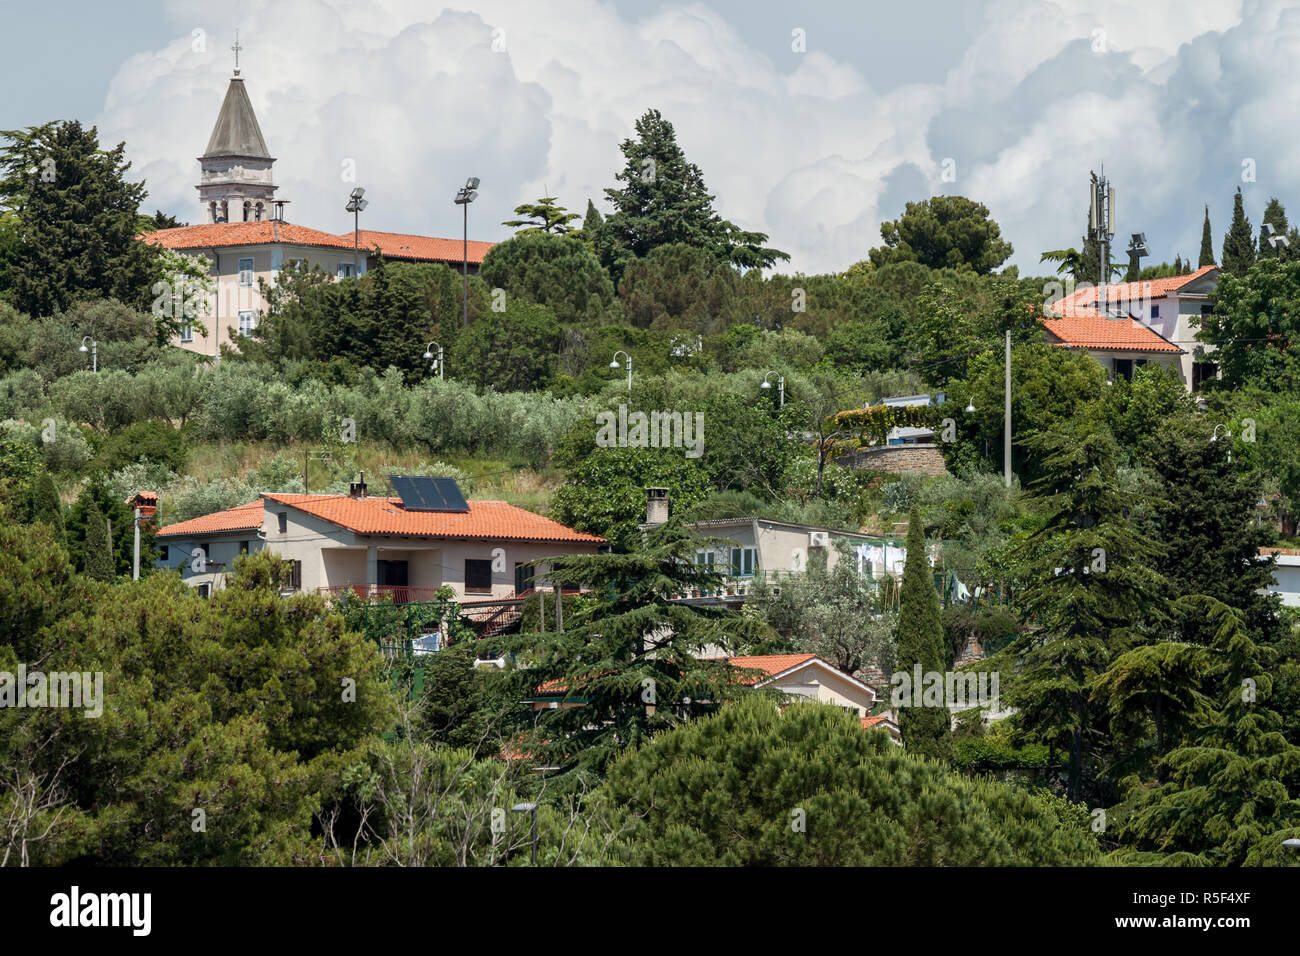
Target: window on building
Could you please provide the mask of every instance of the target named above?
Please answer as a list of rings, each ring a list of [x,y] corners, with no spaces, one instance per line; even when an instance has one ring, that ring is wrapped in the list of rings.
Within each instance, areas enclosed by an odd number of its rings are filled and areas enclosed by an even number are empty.
[[[339,262],[336,274],[338,278],[344,278],[353,277],[355,273],[354,263],[350,262]]]
[[[250,545],[250,540],[241,540],[239,543],[239,555],[246,555],[249,553]]]
[[[535,574],[535,570],[533,566],[516,561],[515,566],[515,589],[516,593],[521,593],[534,587]]]
[[[754,575],[756,549],[752,547],[732,547],[731,552],[731,575],[738,577],[749,577]]]
[[[166,563],[169,559],[169,546],[164,544],[158,546],[159,550],[159,560]]]
[[[404,560],[377,560],[377,584],[382,586],[399,587],[406,587],[409,583],[408,562]]]
[[[1200,306],[1200,315],[1205,316],[1213,314],[1213,306],[1208,304],[1204,304]]]
[[[192,343],[194,339],[193,336],[193,327],[191,323],[185,323],[180,328],[180,342],[185,343]]]
[[[302,564],[301,560],[284,560],[283,565],[287,573],[285,583],[285,587],[294,591],[300,591],[302,586]]]
[[[478,559],[465,559],[465,591],[473,593],[490,593],[492,588],[492,560]]]
[[[1194,392],[1200,391],[1204,382],[1215,379],[1218,374],[1218,367],[1216,363],[1208,362],[1193,362],[1193,380],[1192,384]]]
[[[1133,361],[1130,359],[1121,359],[1115,358],[1113,362],[1114,376],[1115,380],[1131,380],[1133,372]]]
[[[254,259],[250,257],[238,259],[239,283],[241,287],[252,287],[254,284]]]
[[[1159,305],[1153,304],[1150,311],[1150,316],[1152,319],[1159,318],[1160,314],[1160,309]]]
[[[277,514],[278,524],[278,531],[281,535],[287,533],[287,521],[288,517],[287,512],[280,512]]]
[[[241,311],[239,314],[239,335],[246,337],[251,336],[257,326],[257,313],[254,311]]]
[[[697,551],[695,555],[695,564],[711,568],[715,565],[716,553],[712,551]]]
[[[209,584],[205,583],[197,585],[197,590],[198,596],[205,599],[209,597],[211,589]]]

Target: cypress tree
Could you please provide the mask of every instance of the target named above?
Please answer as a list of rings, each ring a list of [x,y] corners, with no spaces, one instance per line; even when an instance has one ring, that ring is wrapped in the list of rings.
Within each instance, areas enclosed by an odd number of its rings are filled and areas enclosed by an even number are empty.
[[[1277,235],[1287,236],[1290,229],[1284,206],[1276,197],[1271,197],[1264,212],[1258,241],[1258,259],[1265,259],[1285,258],[1290,250],[1286,249],[1276,248],[1268,241],[1263,224],[1273,224]]]
[[[908,681],[915,682],[915,667],[919,664],[922,673],[946,673],[946,657],[938,596],[934,586],[919,509],[915,502],[910,512],[906,548],[906,560],[901,587],[896,670],[908,675]],[[950,716],[941,688],[937,707],[931,703],[915,706],[922,693],[922,687],[914,687],[901,703],[899,722],[904,744],[911,753],[948,759],[953,756]]]
[[[114,576],[114,564],[111,546],[110,534],[107,520],[97,504],[92,497],[87,514],[85,531],[84,574],[96,580],[110,582]]]
[[[26,502],[26,517],[30,523],[47,523],[54,529],[56,542],[63,543],[64,528],[60,498],[52,477],[48,471],[43,471],[38,479],[33,483],[28,492]]]
[[[1244,212],[1244,202],[1239,186],[1234,198],[1233,215],[1229,230],[1225,235],[1222,250],[1221,267],[1225,273],[1236,275],[1244,275],[1255,262],[1255,248],[1252,227]]]
[[[1207,203],[1205,210],[1199,259],[1198,268],[1202,268],[1206,266],[1215,264],[1212,248],[1212,234]]]
[[[1174,263],[1174,274],[1175,276],[1184,274],[1184,264],[1180,255],[1176,255]]]

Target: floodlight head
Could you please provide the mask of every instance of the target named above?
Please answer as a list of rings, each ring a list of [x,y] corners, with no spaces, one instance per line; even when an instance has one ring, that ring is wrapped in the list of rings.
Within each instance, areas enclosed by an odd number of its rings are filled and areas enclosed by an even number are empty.
[[[431,351],[427,351],[422,355],[423,359],[428,360],[433,360],[434,356]]]
[[[368,204],[368,200],[358,199],[357,204],[358,211],[364,211]]]
[[[1262,223],[1262,229],[1266,237],[1270,237],[1276,234],[1277,232],[1276,228],[1273,223],[1267,222]]]
[[[539,805],[535,803],[520,803],[512,806],[510,811],[517,813],[530,813],[536,811]]]
[[[1144,233],[1135,233],[1131,234],[1133,245],[1138,246],[1145,246],[1146,242],[1146,238]]]
[[[466,188],[470,190],[475,190],[478,188],[480,181],[478,177],[471,177],[467,179]]]
[[[355,187],[351,193],[351,198],[355,200],[360,200],[364,196],[365,190],[361,187]]]
[[[473,202],[478,196],[478,192],[475,190],[470,190],[466,195],[466,202]]]

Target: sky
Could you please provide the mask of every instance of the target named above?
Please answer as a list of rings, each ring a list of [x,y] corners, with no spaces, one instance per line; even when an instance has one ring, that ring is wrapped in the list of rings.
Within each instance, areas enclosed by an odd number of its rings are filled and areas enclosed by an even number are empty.
[[[240,68],[275,163],[275,178],[291,221],[340,234],[353,226],[344,206],[354,185],[367,189],[363,228],[455,237],[463,227],[454,192],[471,174],[482,181],[468,218],[471,239],[505,240],[514,206],[548,194],[579,213],[591,198],[607,213],[603,191],[622,167],[621,144],[645,109],[657,108],[673,123],[688,159],[700,166],[720,214],[791,254],[781,272],[842,272],[880,243],[880,223],[898,217],[906,203],[939,194],[962,194],[985,204],[1016,251],[1008,262],[1037,275],[1042,251],[1081,244],[1090,170],[1105,171],[1116,193],[1117,248],[1134,232],[1145,232],[1154,263],[1198,255],[1204,205],[1209,205],[1217,257],[1238,186],[1256,232],[1266,202],[1276,195],[1300,218],[1300,79],[1300,0],[966,0],[778,3],[771,0],[501,0],[449,5],[427,0],[130,0],[110,4],[6,4],[6,22],[32,42],[7,45],[0,72],[7,89],[24,91],[0,109],[0,129],[73,118],[96,125],[104,143],[126,142],[133,176],[146,180],[152,207],[197,222],[198,165],[232,73],[235,28],[240,30]]]

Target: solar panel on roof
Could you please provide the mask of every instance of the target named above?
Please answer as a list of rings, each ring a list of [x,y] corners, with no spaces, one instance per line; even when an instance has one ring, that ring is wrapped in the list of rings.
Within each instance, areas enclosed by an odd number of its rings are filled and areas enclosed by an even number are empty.
[[[388,478],[394,490],[401,499],[405,510],[414,511],[453,512],[465,513],[471,510],[454,479],[419,476],[403,476],[393,475]]]

